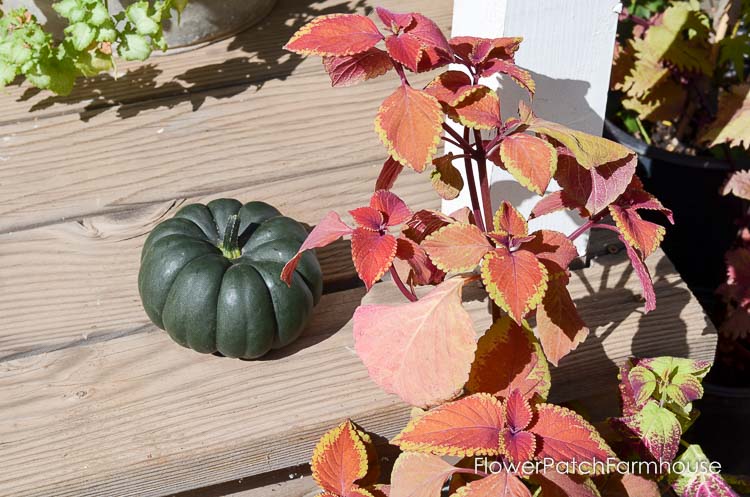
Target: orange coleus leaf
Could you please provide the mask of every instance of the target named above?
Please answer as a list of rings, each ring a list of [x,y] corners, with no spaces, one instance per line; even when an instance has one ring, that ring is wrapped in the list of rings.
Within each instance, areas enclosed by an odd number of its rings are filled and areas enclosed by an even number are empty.
[[[521,133],[514,133],[503,139],[498,149],[498,153],[502,163],[492,160],[507,169],[520,184],[539,195],[544,194],[557,168],[557,153],[555,149],[549,142],[533,136]],[[494,156],[490,156],[491,161]]]
[[[537,457],[539,459],[550,458],[557,462],[571,462],[576,461],[577,466],[595,461],[604,461],[615,456],[611,449],[598,433],[594,427],[573,411],[559,406],[548,404],[539,404],[536,409],[537,413],[536,420],[529,430],[541,438],[541,442]],[[591,464],[587,464],[589,470],[597,470]]]
[[[551,213],[569,208],[572,209],[578,207],[574,205],[566,205],[565,201],[563,198],[561,190],[557,190],[546,195],[535,204],[530,215],[531,218],[537,218]]]
[[[630,473],[618,474],[620,473],[611,473],[606,475],[597,476],[594,480],[603,497],[660,497],[662,494],[656,482],[638,474]]]
[[[645,259],[658,248],[665,234],[665,228],[657,224],[644,220],[637,210],[649,210],[662,212],[673,224],[672,212],[664,207],[659,200],[644,190],[642,184],[638,178],[634,177],[631,184],[615,203],[609,206],[609,210],[620,232],[628,243],[639,251]]]
[[[384,226],[384,216],[380,211],[371,207],[360,207],[349,211],[349,213],[355,222],[361,227],[371,231],[378,231]]]
[[[325,434],[316,446],[311,461],[312,474],[315,481],[323,490],[338,496],[348,497],[351,491],[358,487],[354,484],[368,474],[368,453],[361,432],[359,432],[351,421],[348,420]]]
[[[431,180],[433,187],[440,197],[446,200],[451,200],[457,198],[464,186],[463,178],[459,170],[452,164],[453,158],[453,154],[449,153],[433,160],[435,168],[431,175]]]
[[[603,497],[591,479],[584,476],[568,474],[550,470],[538,473],[532,477],[534,481],[540,485],[543,497]],[[646,496],[635,495],[632,497],[644,497]]]
[[[522,214],[511,204],[507,201],[502,201],[493,218],[493,226],[496,231],[503,232],[515,237],[525,237],[528,233],[528,223]]]
[[[534,435],[526,430],[532,420],[533,414],[529,402],[518,389],[514,389],[504,402],[506,420],[506,426],[501,436],[501,445],[502,451],[511,463],[522,463],[532,459],[536,451],[536,439]]]
[[[425,87],[424,91],[432,95],[441,102],[452,107],[458,105],[465,99],[475,93],[482,92],[486,92],[488,88],[481,85],[474,85],[469,75],[461,71],[453,70],[443,72],[439,75]]]
[[[352,250],[352,258],[358,275],[368,290],[389,270],[396,253],[396,238],[389,234],[381,234],[365,228],[357,228],[353,231],[351,240]]]
[[[391,487],[389,497],[434,497],[438,496],[446,480],[460,469],[446,462],[438,456],[430,454],[411,452],[404,452],[399,455],[394,465],[391,476]]]
[[[342,87],[349,86],[383,75],[394,66],[391,60],[387,53],[377,48],[371,48],[366,51],[352,55],[333,57],[324,57],[323,62],[324,68],[331,78],[332,86],[337,87]]]
[[[562,196],[565,205],[578,207],[585,210],[584,214],[597,214],[617,199],[628,187],[635,173],[637,162],[637,156],[632,154],[623,159],[587,169],[583,167],[570,152],[558,147],[558,166],[555,178],[563,189]]]
[[[414,72],[435,68],[450,62],[451,48],[438,26],[432,20],[418,13],[401,14],[392,12],[382,7],[377,7],[376,11],[381,20],[393,34],[386,38],[386,48],[391,57]]]
[[[447,113],[451,118],[460,124],[469,128],[490,130],[502,126],[502,120],[500,112],[500,102],[496,93],[492,90],[488,88],[483,91],[477,91],[467,96],[457,105],[447,109]]]
[[[281,274],[281,279],[289,285],[291,285],[292,277],[302,255],[307,250],[323,247],[329,245],[343,236],[351,234],[353,230],[342,221],[337,213],[331,211],[311,232],[303,243],[297,253],[284,267]]]
[[[640,253],[631,246],[620,233],[619,239],[624,245],[629,259],[634,270],[640,281],[643,292],[643,298],[645,302],[644,313],[652,312],[656,307],[656,297],[652,279],[649,271]]]
[[[551,138],[565,146],[583,168],[589,169],[609,163],[621,161],[634,153],[625,146],[607,139],[572,129],[557,123],[550,122],[535,116],[526,103],[522,101],[519,104],[519,115],[529,131],[537,133]]]
[[[394,185],[396,180],[402,171],[404,166],[400,163],[391,157],[389,157],[385,162],[377,179],[376,182],[375,190],[390,190]]]
[[[435,155],[440,139],[442,128],[443,116],[440,104],[433,96],[405,85],[401,85],[398,89],[387,98],[380,107],[375,122],[375,127],[382,141],[388,148],[390,155],[400,163],[413,169],[418,172],[422,172]]]
[[[537,323],[536,330],[546,357],[553,365],[558,366],[559,361],[585,340],[589,333],[588,329],[580,316],[570,295],[567,288],[569,278],[565,272],[560,271],[550,275],[547,290],[541,304],[537,309],[536,318]]]
[[[403,450],[428,453],[436,455],[448,455],[466,457],[477,455],[498,455],[500,451],[500,436],[504,426],[504,413],[502,403],[492,395],[480,393],[439,406],[412,420],[407,426],[391,443],[398,446]]]
[[[462,390],[467,378],[476,347],[476,341],[472,320],[462,305],[461,294],[466,278],[456,277],[442,283],[418,301],[399,305],[361,305],[354,313],[354,331],[355,349],[367,368],[371,379],[387,392],[396,394],[407,403],[420,407],[434,405],[456,397]]]
[[[506,74],[512,78],[516,83],[524,88],[533,96],[535,92],[535,82],[529,72],[517,66],[514,62],[506,60],[495,59],[483,65],[480,74],[483,78],[496,74]]]
[[[501,316],[478,341],[476,355],[466,387],[470,393],[485,392],[507,397],[514,390],[518,390],[526,398],[538,396],[545,400],[551,387],[550,372],[542,351],[527,324],[518,325],[507,316]]]
[[[367,51],[384,38],[373,21],[364,16],[356,14],[331,14],[317,17],[297,31],[286,44],[285,49],[304,55],[335,56],[347,56]]]
[[[488,293],[496,304],[518,323],[541,302],[547,287],[548,274],[546,268],[534,253],[521,249],[512,252],[502,245],[484,256],[481,265],[481,276]]]
[[[484,478],[472,482],[460,488],[454,495],[454,497],[533,497],[530,491],[517,476],[502,471],[490,475]]]
[[[391,227],[397,226],[403,224],[412,216],[412,212],[406,205],[401,198],[389,191],[383,190],[377,190],[371,197],[369,206],[383,213],[385,220],[386,226]]]
[[[426,238],[421,245],[428,254],[435,265],[443,271],[461,272],[473,270],[479,263],[484,255],[494,249],[482,231],[474,225],[461,223],[452,223],[438,230]]]

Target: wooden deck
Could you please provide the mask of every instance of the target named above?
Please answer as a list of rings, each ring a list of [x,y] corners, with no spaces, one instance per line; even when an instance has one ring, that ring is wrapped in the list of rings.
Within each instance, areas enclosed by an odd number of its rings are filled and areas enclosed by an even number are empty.
[[[140,305],[136,287],[140,248],[150,228],[186,203],[224,197],[271,202],[288,215],[312,224],[333,208],[343,213],[368,199],[385,153],[371,126],[378,104],[390,91],[395,81],[385,77],[354,88],[332,90],[318,59],[303,60],[279,48],[298,27],[318,14],[366,10],[364,1],[281,0],[269,19],[237,37],[200,50],[154,59],[115,81],[106,76],[83,84],[69,97],[58,98],[23,87],[9,87],[0,97],[0,411],[0,496],[224,495],[302,497],[314,490],[310,477],[299,478],[320,434],[347,416],[387,438],[396,433],[408,416],[408,408],[374,386],[352,348],[351,315],[365,294],[345,256],[347,242],[320,251],[327,290],[310,328],[294,346],[262,361],[240,361],[201,355],[179,347],[149,322]],[[571,289],[594,335],[554,371],[555,398],[561,401],[613,392],[616,363],[631,355],[670,354],[712,359],[716,333],[661,251],[649,260],[656,282],[658,310],[644,317],[636,277],[606,240],[593,240],[591,254],[605,254],[574,275]],[[439,206],[426,178],[404,173],[395,190],[415,209]],[[449,30],[451,0],[381,0],[379,4],[399,10],[420,10]],[[467,305],[480,330],[488,324],[486,302],[476,299]],[[583,395],[581,384],[570,381],[575,371],[592,379]],[[388,299],[394,289],[378,285],[377,292]]]

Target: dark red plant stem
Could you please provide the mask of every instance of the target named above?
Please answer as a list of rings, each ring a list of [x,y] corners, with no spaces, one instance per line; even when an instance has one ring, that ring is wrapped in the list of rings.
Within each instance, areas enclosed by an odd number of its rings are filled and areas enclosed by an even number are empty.
[[[390,269],[390,273],[394,282],[404,296],[411,302],[416,302],[418,299],[405,285],[398,274],[393,265],[391,265]]]
[[[402,85],[407,86],[411,86],[410,83],[409,83],[402,65],[401,64],[394,61],[394,67],[396,71],[400,78]]]
[[[481,212],[475,177],[474,175],[473,164],[470,157],[464,157],[464,162],[469,190],[473,214],[477,225],[481,231],[486,232],[486,227]],[[464,133],[464,137],[467,142],[469,138],[469,129],[465,128]]]
[[[600,213],[593,217],[572,233],[568,237],[569,240],[573,241],[591,228],[599,226],[594,223],[597,223],[604,217],[605,213]]]
[[[443,136],[441,138],[444,142],[450,143],[460,148],[464,148],[458,142],[453,140],[450,138]]]
[[[489,229],[492,225],[492,218],[491,193],[487,173],[487,166],[485,150],[482,142],[481,131],[474,129],[474,136],[477,152],[477,161],[483,207],[484,211],[485,226]]]
[[[467,137],[463,137],[460,135],[446,123],[443,123],[442,126],[445,131],[457,142],[459,147],[466,153],[473,153],[474,151],[469,142]]]
[[[604,224],[592,224],[591,228],[594,229],[604,229],[612,231],[620,235],[620,231],[615,227],[610,225]]]

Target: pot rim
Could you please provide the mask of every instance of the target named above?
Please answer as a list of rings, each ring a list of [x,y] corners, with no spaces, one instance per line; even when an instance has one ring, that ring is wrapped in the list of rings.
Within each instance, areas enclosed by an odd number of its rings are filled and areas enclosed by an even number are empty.
[[[634,137],[608,119],[605,119],[604,127],[607,134],[616,141],[634,150],[639,155],[666,162],[677,166],[716,171],[723,171],[727,172],[735,170],[729,161],[702,156],[695,156],[668,151],[646,143]]]

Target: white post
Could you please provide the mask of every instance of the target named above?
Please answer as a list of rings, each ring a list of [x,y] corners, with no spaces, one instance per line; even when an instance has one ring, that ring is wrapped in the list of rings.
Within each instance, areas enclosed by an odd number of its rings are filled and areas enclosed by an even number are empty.
[[[536,94],[532,106],[536,114],[543,118],[563,124],[575,129],[598,135],[602,132],[616,28],[621,5],[618,0],[454,0],[452,36],[468,35],[485,37],[522,36],[524,40],[516,56],[517,64],[531,72],[536,84]],[[492,184],[493,208],[503,199],[507,199],[527,215],[540,198],[514,182],[510,174],[491,164],[489,175]],[[494,89],[501,89],[501,110],[504,118],[515,115],[519,99],[525,98],[524,92],[508,79],[493,77],[481,82]],[[534,229],[545,227],[569,233],[582,224],[580,216],[568,213],[555,213],[531,222]],[[468,192],[464,191],[457,199],[443,202],[443,212],[450,212],[469,204]],[[582,236],[575,241],[580,255],[585,253],[588,237]],[[559,187],[553,182],[550,191]]]

